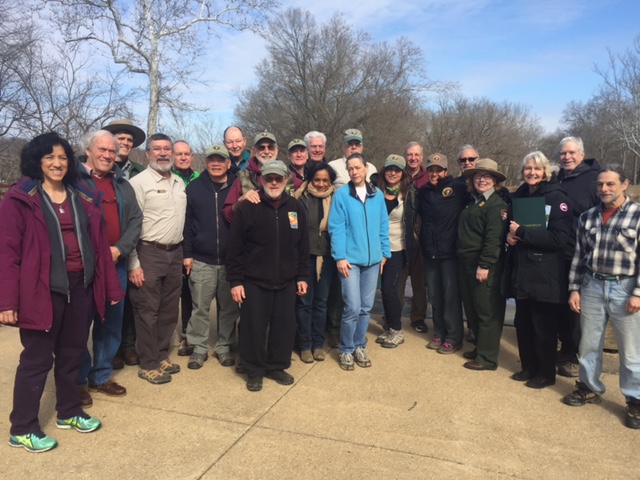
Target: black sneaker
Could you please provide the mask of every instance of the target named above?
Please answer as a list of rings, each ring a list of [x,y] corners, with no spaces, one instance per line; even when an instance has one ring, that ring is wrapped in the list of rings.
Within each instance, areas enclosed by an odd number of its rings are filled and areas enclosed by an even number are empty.
[[[563,402],[568,405],[573,406],[582,406],[588,403],[598,404],[601,403],[601,399],[600,395],[590,390],[587,385],[582,382],[578,381],[576,384],[576,390],[570,394],[564,397]]]
[[[412,322],[412,328],[413,326],[414,330],[420,333],[426,333],[428,332],[428,328],[427,324],[423,321]]]
[[[266,377],[271,379],[275,381],[281,385],[290,385],[294,383],[294,377],[289,374],[283,370],[274,370],[266,373]]]
[[[640,429],[640,400],[631,400],[627,405],[627,410],[625,422],[626,427],[634,429]]]

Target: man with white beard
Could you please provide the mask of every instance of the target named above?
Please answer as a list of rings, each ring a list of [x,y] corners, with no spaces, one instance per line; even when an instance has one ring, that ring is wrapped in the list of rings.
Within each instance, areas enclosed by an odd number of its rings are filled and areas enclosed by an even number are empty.
[[[174,162],[172,141],[168,136],[159,133],[148,137],[145,153],[149,164],[146,170],[134,177],[130,182],[143,215],[142,229],[139,242],[129,259],[130,296],[134,311],[134,317],[137,335],[137,348],[140,359],[139,377],[153,384],[162,384],[171,381],[171,374],[179,373],[180,367],[169,360],[171,338],[177,324],[182,280],[183,251],[181,246],[186,210],[186,195],[183,181],[171,172]]]
[[[226,220],[231,222],[234,214],[241,202],[246,201],[253,203],[260,203],[258,191],[261,186],[260,180],[262,173],[262,167],[265,162],[277,159],[278,151],[278,146],[275,136],[271,133],[267,132],[263,132],[256,135],[254,139],[253,151],[253,155],[249,160],[248,166],[237,173],[237,177],[232,186],[223,207],[223,214]],[[290,180],[288,175],[286,180]]]
[[[285,192],[289,171],[282,161],[268,161],[263,164],[261,170],[262,187],[254,193],[260,198],[258,202],[239,202],[231,227],[226,258],[226,275],[231,287],[231,295],[236,302],[242,305],[239,326],[239,346],[240,360],[247,376],[247,389],[252,392],[261,390],[263,377],[269,378],[282,385],[291,385],[295,379],[284,370],[290,368],[296,329],[296,317],[295,313],[296,295],[305,295],[307,291],[309,240],[305,211],[301,204]]]

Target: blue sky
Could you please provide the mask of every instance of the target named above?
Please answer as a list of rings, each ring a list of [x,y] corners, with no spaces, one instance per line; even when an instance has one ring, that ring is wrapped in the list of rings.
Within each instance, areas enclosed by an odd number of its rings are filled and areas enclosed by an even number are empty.
[[[558,127],[562,111],[570,100],[588,100],[598,87],[600,79],[594,71],[594,64],[606,65],[608,48],[619,54],[631,46],[636,35],[640,34],[640,0],[419,0],[365,0],[346,11],[344,0],[326,0],[314,3],[301,0],[281,1],[283,9],[292,6],[310,10],[320,24],[340,10],[354,26],[371,34],[376,41],[392,40],[405,35],[423,50],[427,73],[431,79],[458,83],[461,93],[468,96],[484,96],[496,101],[508,101],[528,105],[546,129],[551,131]],[[208,87],[198,88],[193,93],[200,105],[206,105],[222,128],[232,122],[236,97],[233,93],[256,83],[254,67],[266,54],[264,42],[259,36],[248,32],[224,32],[219,38],[211,40],[211,52],[205,62],[221,66],[227,75],[214,77]]]

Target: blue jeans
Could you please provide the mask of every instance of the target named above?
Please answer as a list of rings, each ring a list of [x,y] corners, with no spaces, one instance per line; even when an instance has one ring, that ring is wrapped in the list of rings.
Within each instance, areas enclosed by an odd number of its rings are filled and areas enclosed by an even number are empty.
[[[298,344],[301,352],[312,349],[322,349],[324,342],[324,333],[327,316],[327,304],[332,278],[336,271],[335,263],[330,255],[323,257],[321,274],[318,280],[317,275],[317,255],[310,255],[309,275],[307,281],[308,287],[307,294],[299,297],[297,302]]]
[[[95,313],[93,319],[93,330],[92,334],[93,344],[93,367],[91,355],[88,350],[83,353],[77,383],[81,385],[89,384],[94,385],[102,385],[108,381],[113,371],[111,362],[118,351],[121,342],[124,302],[123,300],[114,305],[107,303],[104,323]],[[116,264],[116,270],[122,291],[126,291],[127,285],[127,259],[121,258]]]
[[[339,352],[344,353],[352,353],[357,347],[365,347],[365,337],[369,322],[371,309],[374,302],[380,267],[379,263],[369,266],[363,266],[353,265],[349,272],[349,276],[345,278],[340,275],[342,296],[344,300],[344,307],[341,322]]]
[[[456,257],[443,259],[437,259],[425,258],[425,277],[427,284],[428,292],[432,305],[432,312],[434,327],[434,338],[439,338],[445,343],[449,343],[455,346],[462,345],[464,330],[462,312],[462,305],[459,288]]]
[[[580,321],[582,334],[579,349],[578,359],[580,364],[579,379],[593,391],[600,394],[605,391],[605,386],[600,379],[602,371],[603,349],[607,317],[612,321],[618,346],[620,365],[620,387],[627,400],[633,399],[640,400],[640,312],[631,314],[626,311],[626,306],[636,283],[635,277],[614,281],[599,280],[586,273],[583,277],[581,290]]]

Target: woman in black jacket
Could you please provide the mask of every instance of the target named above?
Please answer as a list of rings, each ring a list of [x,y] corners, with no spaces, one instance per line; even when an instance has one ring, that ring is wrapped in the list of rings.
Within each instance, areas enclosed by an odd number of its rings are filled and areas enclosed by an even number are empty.
[[[572,218],[568,199],[553,176],[550,163],[543,153],[538,151],[527,154],[522,163],[523,183],[511,198],[520,199],[543,197],[547,217],[546,228],[540,229],[527,228],[511,220],[507,238],[513,269],[504,285],[510,285],[512,289],[509,296],[516,298],[515,324],[522,370],[512,375],[515,381],[526,381],[526,387],[541,388],[555,384],[555,359],[557,344],[557,327],[561,306],[567,302],[567,276],[563,253],[571,232]]]

